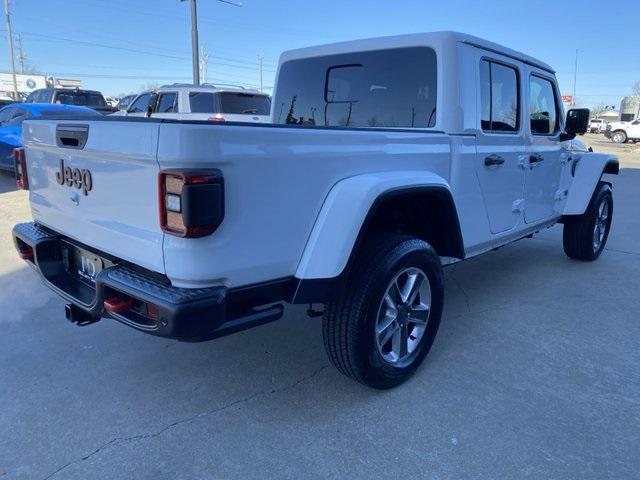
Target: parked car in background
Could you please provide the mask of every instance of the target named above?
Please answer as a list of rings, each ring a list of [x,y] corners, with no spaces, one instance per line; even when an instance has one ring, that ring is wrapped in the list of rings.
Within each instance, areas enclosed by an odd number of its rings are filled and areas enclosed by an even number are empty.
[[[101,92],[92,90],[86,90],[75,88],[47,88],[35,90],[26,98],[25,103],[39,103],[60,104],[89,107],[103,114],[114,113],[115,109],[107,104],[107,102]]]
[[[604,135],[615,143],[626,143],[627,141],[638,142],[640,141],[640,119],[637,119],[631,122],[613,122],[608,125]]]
[[[601,133],[605,131],[606,126],[607,122],[601,119],[591,119],[589,126],[589,132],[592,133]]]
[[[90,108],[65,105],[14,103],[0,109],[0,169],[13,171],[14,167],[13,152],[14,148],[22,147],[22,122],[27,119],[48,118],[59,118],[72,117],[76,118],[100,116],[100,113]]]
[[[255,90],[249,90],[236,87],[218,87],[208,84],[197,86],[189,84],[174,84],[160,87],[156,90],[143,92],[134,99],[126,110],[116,113],[116,115],[137,116],[150,116],[160,118],[171,118],[183,120],[196,120],[269,123],[270,119],[270,112],[271,104],[270,97]]]
[[[132,95],[128,95],[121,98],[117,104],[116,107],[117,110],[126,110],[131,103],[136,97],[136,96],[137,95],[133,94]]]
[[[106,101],[109,106],[115,109],[116,108],[118,103],[119,103],[119,99],[116,97],[106,97]]]

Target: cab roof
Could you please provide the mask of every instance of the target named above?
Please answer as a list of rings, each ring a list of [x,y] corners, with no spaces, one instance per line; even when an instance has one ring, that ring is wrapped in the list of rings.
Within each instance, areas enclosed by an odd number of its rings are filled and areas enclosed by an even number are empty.
[[[449,46],[458,43],[463,43],[506,56],[512,58],[554,74],[555,70],[547,64],[533,57],[490,41],[466,34],[453,31],[442,31],[438,32],[409,34],[394,36],[381,37],[336,43],[287,51],[280,56],[280,64],[290,60],[313,57],[362,51],[404,47],[431,46],[435,48]]]

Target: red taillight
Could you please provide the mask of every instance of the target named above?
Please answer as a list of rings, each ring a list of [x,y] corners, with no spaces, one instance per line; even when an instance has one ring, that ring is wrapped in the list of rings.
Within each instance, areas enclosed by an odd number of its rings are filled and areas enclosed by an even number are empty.
[[[13,152],[15,168],[16,184],[19,189],[28,190],[29,188],[25,152],[23,148],[15,148]]]
[[[211,234],[220,224],[224,215],[224,191],[223,178],[221,172],[217,170],[211,170],[176,171],[168,170],[160,172],[158,184],[160,224],[162,230],[167,233],[178,236],[192,238],[205,236]]]
[[[220,114],[217,114],[213,116],[208,118],[208,121],[217,122],[225,122],[225,118]]]
[[[104,300],[103,305],[104,310],[111,313],[123,313],[130,310],[134,304],[134,299],[130,297],[126,296],[114,296]]]

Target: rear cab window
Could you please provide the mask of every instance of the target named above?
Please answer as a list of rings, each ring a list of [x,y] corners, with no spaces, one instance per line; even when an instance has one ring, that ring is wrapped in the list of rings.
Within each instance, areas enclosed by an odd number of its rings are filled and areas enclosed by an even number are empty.
[[[437,64],[435,51],[428,47],[408,47],[381,50],[358,52],[288,61],[281,66],[273,109],[274,123],[318,126],[404,128],[433,128],[436,123],[437,85]]]
[[[93,107],[106,107],[106,102],[101,94],[79,90],[80,91],[59,91],[55,93],[54,103],[70,105]]]
[[[266,116],[270,114],[270,109],[271,105],[269,97],[265,95],[230,92],[219,92],[218,96],[221,113],[236,114],[240,114],[261,115]]]

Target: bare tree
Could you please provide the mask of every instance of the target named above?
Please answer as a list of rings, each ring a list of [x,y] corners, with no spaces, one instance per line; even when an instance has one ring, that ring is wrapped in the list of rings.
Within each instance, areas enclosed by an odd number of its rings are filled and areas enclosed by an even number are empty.
[[[603,102],[598,104],[591,107],[591,113],[594,118],[598,118],[606,109],[606,107]]]

